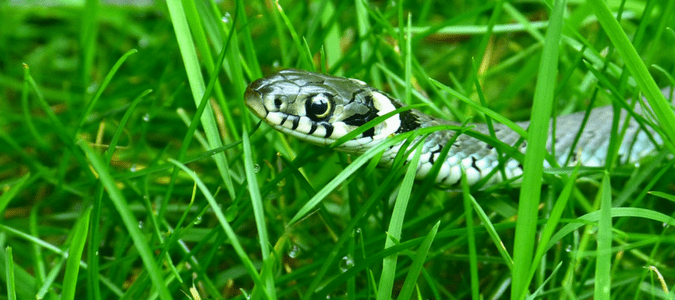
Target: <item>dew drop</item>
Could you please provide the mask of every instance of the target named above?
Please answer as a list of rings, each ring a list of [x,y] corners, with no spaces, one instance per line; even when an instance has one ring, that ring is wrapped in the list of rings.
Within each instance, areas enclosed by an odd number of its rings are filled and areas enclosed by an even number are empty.
[[[225,23],[230,23],[231,19],[231,14],[230,16],[229,12],[226,12],[224,16],[221,19],[222,22]]]
[[[90,84],[87,89],[87,92],[91,94],[95,93],[99,86],[96,82],[94,82]]]
[[[148,122],[150,121],[150,117],[149,113],[146,113],[143,117],[143,121]]]
[[[145,37],[143,37],[138,40],[138,44],[140,48],[146,48],[150,43],[150,42],[149,38]]]
[[[355,263],[353,259],[350,255],[349,255],[342,257],[342,258],[339,264],[340,271],[344,273],[345,272],[347,272],[350,268],[354,266]]]
[[[136,172],[137,170],[137,166],[136,164],[132,164],[131,168],[130,166],[130,171],[132,172]]]
[[[197,225],[201,223],[202,221],[202,217],[200,216],[196,218],[193,222],[194,225]]]
[[[260,166],[259,164],[255,164],[254,167],[254,173],[258,173],[260,170]]]
[[[289,257],[292,258],[296,258],[300,255],[301,251],[299,247],[296,245],[292,245],[290,250],[288,254]]]

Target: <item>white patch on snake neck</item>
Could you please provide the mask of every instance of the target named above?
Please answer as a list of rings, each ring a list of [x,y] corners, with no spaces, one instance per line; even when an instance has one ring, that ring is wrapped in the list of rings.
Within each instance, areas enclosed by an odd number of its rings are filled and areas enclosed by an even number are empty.
[[[390,135],[395,133],[399,129],[401,125],[401,121],[399,115],[394,115],[375,127],[380,129],[379,133],[376,130],[376,138],[379,139],[385,138]],[[396,108],[392,103],[389,98],[382,94],[378,92],[372,92],[373,98],[373,103],[375,108],[378,109],[378,115],[382,116],[386,114],[395,110]]]
[[[346,124],[342,122],[335,122],[333,125],[333,131],[330,137],[329,138],[336,140],[342,137],[347,134],[350,130],[348,129]]]
[[[317,128],[311,136],[324,137],[326,133],[326,129],[324,125],[317,125]]]
[[[284,114],[277,112],[269,112],[266,118],[265,118],[268,123],[274,125],[278,125],[282,121],[283,117]]]
[[[298,131],[306,134],[310,131],[312,122],[309,118],[305,117],[300,117],[299,122],[298,120],[299,124],[298,127],[295,129]]]

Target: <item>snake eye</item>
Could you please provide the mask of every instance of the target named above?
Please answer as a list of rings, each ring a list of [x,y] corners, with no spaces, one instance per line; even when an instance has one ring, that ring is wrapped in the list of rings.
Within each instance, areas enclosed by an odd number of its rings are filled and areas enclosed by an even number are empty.
[[[332,103],[330,99],[328,98],[326,94],[317,94],[309,99],[306,103],[306,110],[307,116],[311,119],[316,121],[327,117],[330,115]]]

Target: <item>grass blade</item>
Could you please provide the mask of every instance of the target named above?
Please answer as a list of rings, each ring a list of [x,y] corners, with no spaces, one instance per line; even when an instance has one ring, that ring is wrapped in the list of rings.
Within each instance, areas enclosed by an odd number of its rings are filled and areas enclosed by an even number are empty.
[[[9,300],[16,300],[16,291],[14,271],[14,262],[12,250],[11,246],[7,246],[5,253],[5,260],[6,264],[5,268],[6,276],[7,298]]]
[[[598,229],[597,254],[595,270],[595,282],[594,299],[610,299],[611,275],[611,265],[612,251],[611,247],[612,241],[612,224],[611,215],[612,205],[611,188],[609,180],[609,176],[606,172],[603,178],[600,198],[601,196],[600,218],[598,224]]]
[[[473,220],[472,206],[471,203],[476,201],[472,199],[472,198],[466,176],[466,173],[462,165],[461,178],[464,212],[466,220],[468,253],[469,257],[470,273],[471,295],[472,299],[476,300],[480,300],[479,290],[477,253]]]
[[[68,254],[65,273],[63,283],[63,291],[61,297],[64,300],[70,300],[75,298],[75,294],[77,290],[78,275],[80,268],[80,262],[87,239],[89,225],[89,221],[91,214],[91,208],[88,208],[82,217],[77,223],[74,229],[74,232]]]
[[[537,209],[540,201],[544,158],[546,151],[546,144],[548,137],[548,130],[551,113],[558,62],[559,47],[563,24],[563,15],[565,8],[565,0],[556,0],[551,14],[550,23],[545,38],[543,51],[539,69],[529,130],[528,146],[525,155],[522,185],[519,200],[518,219],[516,224],[514,256],[514,264],[511,295],[512,299],[522,299],[517,297],[524,294],[530,284],[528,278],[532,257],[538,216]]]
[[[156,263],[149,245],[144,235],[140,230],[138,226],[139,222],[133,214],[125,198],[121,192],[107,169],[107,165],[103,163],[102,159],[82,140],[77,142],[87,156],[92,167],[97,173],[101,182],[105,187],[112,202],[120,216],[135,246],[149,276],[154,286],[157,290],[159,298],[163,300],[172,299],[163,278],[159,268]]]
[[[663,95],[653,78],[648,71],[642,60],[618,22],[612,14],[605,2],[601,0],[589,0],[601,25],[614,46],[625,62],[626,66],[636,81],[640,89],[649,103],[657,118],[661,127],[668,138],[664,138],[665,144],[674,154],[675,152],[675,114]]]
[[[185,13],[179,0],[168,0],[167,4],[178,43],[190,84],[190,86],[195,104],[198,108],[205,91],[205,87],[199,62],[188,24],[187,23]],[[207,105],[204,112],[201,117],[201,121],[211,149],[222,147],[222,142],[212,108]],[[236,197],[234,187],[230,173],[231,172],[223,151],[213,156],[220,174],[224,182],[229,195],[233,199]]]
[[[270,266],[274,265],[273,259],[278,256],[270,256],[269,241],[266,224],[264,211],[264,207],[260,193],[260,189],[257,180],[251,150],[251,146],[246,128],[244,128],[242,139],[244,154],[244,167],[248,189],[251,199],[258,236],[261,248],[263,263]],[[273,273],[269,272],[267,273],[263,273],[265,282],[265,287],[272,298],[276,298]]]
[[[418,249],[416,254],[397,299],[401,300],[405,300],[410,299],[415,285],[420,272],[425,262],[428,252],[433,241],[437,233],[438,229],[440,225],[440,221],[438,221],[427,235],[423,242]]]
[[[169,159],[169,162],[175,165],[185,172],[193,179],[208,202],[212,209],[222,228],[228,237],[229,240],[247,271],[257,285],[261,287],[265,286],[253,264],[253,263],[239,241],[238,237],[225,217],[218,203],[213,196],[206,185],[203,182],[194,172],[181,163],[173,159]],[[265,299],[271,299],[271,298],[266,289],[262,288],[263,293],[262,294]]]
[[[423,143],[420,142],[417,146],[413,158],[410,162],[406,173],[398,193],[387,232],[388,237],[386,240],[384,248],[386,249],[395,245],[394,240],[400,240],[406,210],[414,182],[420,156],[421,156]],[[397,260],[398,254],[396,253],[384,258],[383,263],[382,273],[379,284],[378,299],[391,299],[396,271]]]

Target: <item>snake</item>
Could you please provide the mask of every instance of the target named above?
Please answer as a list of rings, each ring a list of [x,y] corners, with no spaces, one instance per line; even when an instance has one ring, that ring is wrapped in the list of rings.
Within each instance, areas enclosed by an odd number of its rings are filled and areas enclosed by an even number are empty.
[[[423,143],[415,175],[417,179],[424,179],[430,172],[435,162],[441,164],[434,181],[440,187],[458,187],[464,175],[469,185],[480,183],[486,187],[505,181],[516,182],[523,176],[523,161],[512,156],[505,156],[494,141],[498,141],[524,154],[527,147],[527,141],[509,126],[496,122],[491,127],[484,123],[461,123],[437,118],[423,113],[416,109],[407,109],[394,114],[350,140],[336,146],[335,150],[353,154],[361,154],[392,137],[420,129],[438,126],[455,126],[469,130],[437,130],[425,135],[414,135],[413,143],[399,142],[385,149],[378,164],[390,168],[398,152],[418,142]],[[360,80],[294,69],[286,69],[252,82],[244,92],[245,103],[252,113],[279,131],[303,141],[322,146],[331,145],[341,138],[372,120],[405,107],[403,103]],[[543,163],[547,169],[557,162],[558,167],[573,166],[577,164],[588,167],[605,167],[615,109],[608,105],[557,117],[550,122],[549,134],[546,149],[555,156]],[[637,104],[632,115],[622,108],[619,119],[619,128],[625,132],[618,146],[618,163],[636,163],[646,156],[653,154],[663,141],[653,128],[636,121],[634,117],[642,117],[642,110]],[[521,121],[514,123],[527,131],[530,121]],[[450,147],[441,161],[443,147]],[[411,152],[406,158],[406,163],[414,159]],[[491,135],[495,139],[480,138]],[[555,122],[555,131],[550,130]],[[586,124],[582,126],[587,113]],[[669,90],[661,90],[665,95]]]

